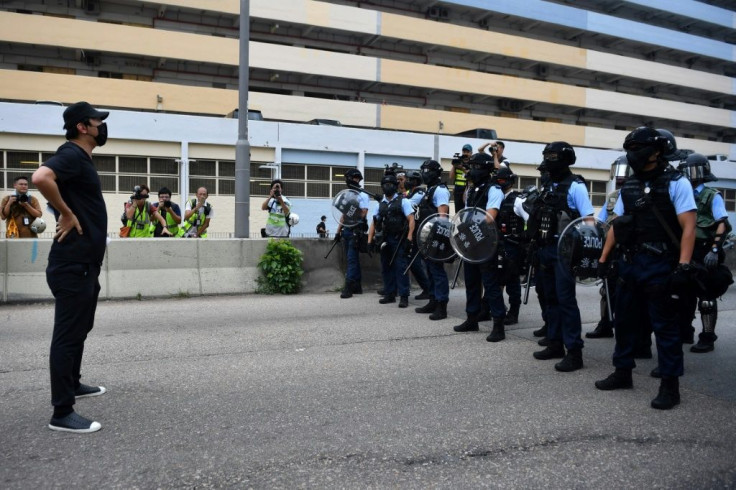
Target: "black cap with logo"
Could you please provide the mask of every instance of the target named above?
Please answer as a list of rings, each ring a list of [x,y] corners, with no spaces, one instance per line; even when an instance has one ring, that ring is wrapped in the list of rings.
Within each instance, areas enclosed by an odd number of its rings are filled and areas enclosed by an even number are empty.
[[[87,102],[82,101],[71,105],[63,112],[64,125],[64,129],[68,129],[74,126],[78,123],[87,119],[94,118],[102,120],[106,119],[110,112],[103,111],[99,111],[93,107]]]

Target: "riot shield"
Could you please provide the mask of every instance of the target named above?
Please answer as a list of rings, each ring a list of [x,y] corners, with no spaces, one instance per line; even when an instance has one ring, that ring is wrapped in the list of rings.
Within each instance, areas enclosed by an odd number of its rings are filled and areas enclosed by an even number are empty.
[[[362,215],[359,203],[359,199],[360,193],[353,189],[344,189],[337,194],[333,199],[331,208],[333,218],[339,223],[348,228],[352,228],[363,222]]]
[[[453,217],[451,221],[450,242],[452,247],[463,261],[476,264],[486,262],[495,256],[498,241],[498,232],[496,224],[485,210],[478,208],[464,208]]]
[[[597,274],[598,260],[601,256],[609,225],[593,216],[578,218],[570,222],[560,235],[557,248],[559,260],[564,269],[571,271],[577,283],[584,285],[594,285],[598,280]]]
[[[445,215],[434,214],[427,217],[419,226],[417,234],[417,243],[419,251],[425,259],[435,262],[446,262],[452,260],[456,254],[450,242],[451,230],[451,223],[449,217]]]

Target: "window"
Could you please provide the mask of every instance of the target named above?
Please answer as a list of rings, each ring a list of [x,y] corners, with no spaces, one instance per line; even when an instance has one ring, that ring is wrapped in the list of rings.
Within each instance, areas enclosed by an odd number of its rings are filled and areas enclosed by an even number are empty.
[[[732,212],[736,211],[736,189],[718,189],[721,193],[724,199],[725,207],[728,212]]]
[[[210,176],[214,177],[216,174],[216,165],[214,160],[199,160],[195,161],[189,161],[189,175],[205,176],[209,177]]]
[[[143,157],[123,156],[119,156],[119,172],[122,173],[141,174],[144,175],[148,173],[147,162],[147,158]]]
[[[151,193],[156,194],[161,188],[166,187],[171,190],[172,194],[176,194],[179,193],[179,177],[174,177],[152,176],[151,175],[150,182]]]
[[[162,174],[179,175],[179,166],[175,159],[150,158],[150,168],[152,174]]]
[[[591,184],[591,193],[590,193],[592,205],[595,207],[600,207],[605,205],[606,197],[606,193],[607,181],[592,181]]]

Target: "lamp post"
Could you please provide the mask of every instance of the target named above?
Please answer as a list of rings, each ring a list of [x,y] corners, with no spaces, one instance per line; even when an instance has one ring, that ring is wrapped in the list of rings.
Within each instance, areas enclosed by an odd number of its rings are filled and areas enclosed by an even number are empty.
[[[248,101],[249,79],[249,0],[240,0],[239,55],[239,99],[238,122],[238,137],[236,145],[235,180],[235,213],[234,234],[236,238],[249,238],[250,192],[250,147],[248,139]]]

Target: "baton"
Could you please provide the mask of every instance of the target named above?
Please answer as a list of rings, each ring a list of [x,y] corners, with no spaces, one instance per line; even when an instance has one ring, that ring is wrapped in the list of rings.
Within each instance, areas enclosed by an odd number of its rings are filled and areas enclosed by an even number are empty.
[[[606,277],[607,278],[603,278],[603,282],[605,290],[608,316],[610,322],[613,322],[613,318],[610,299],[608,284],[608,278]]]
[[[402,237],[398,243],[396,249],[395,249],[393,254],[389,263],[390,268],[393,264],[397,254],[401,247],[405,238],[403,235]]]
[[[451,286],[451,289],[454,289],[456,285],[459,275],[459,273],[463,264],[463,262],[464,261],[460,260],[457,268],[455,272],[453,282]]]
[[[419,251],[416,252],[409,264],[406,268],[403,273],[405,276],[419,255]]]
[[[324,257],[324,259],[327,259],[337,244],[340,243],[341,240],[333,240],[333,242],[334,242],[332,246]]]
[[[529,294],[530,290],[530,286],[532,274],[534,268],[533,263],[530,263],[526,279],[525,291],[523,300],[523,304],[526,305],[528,302]]]

